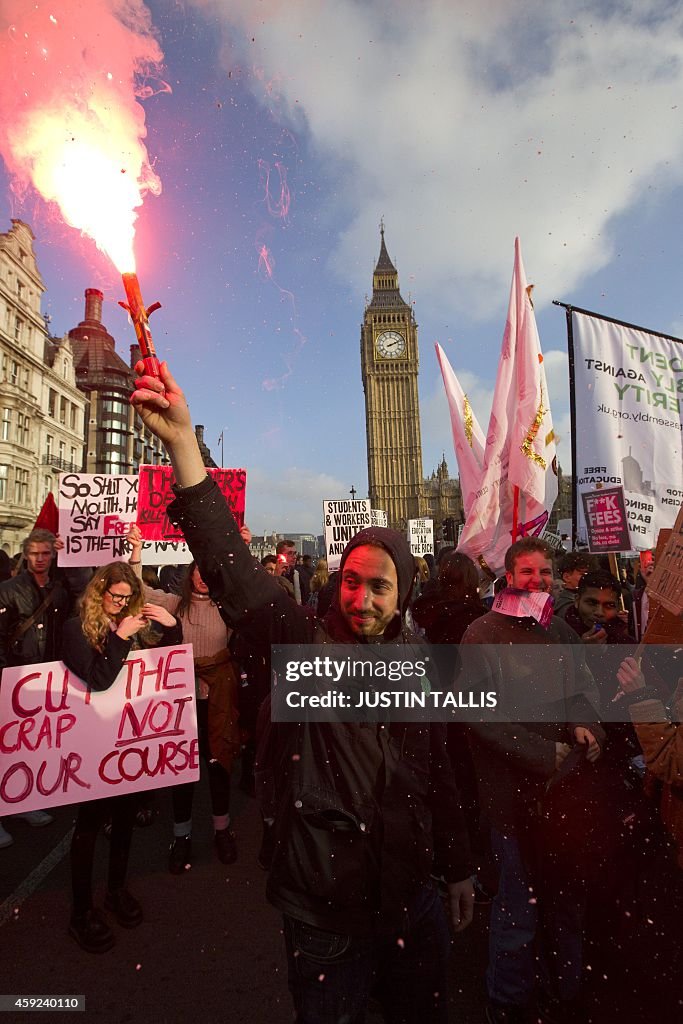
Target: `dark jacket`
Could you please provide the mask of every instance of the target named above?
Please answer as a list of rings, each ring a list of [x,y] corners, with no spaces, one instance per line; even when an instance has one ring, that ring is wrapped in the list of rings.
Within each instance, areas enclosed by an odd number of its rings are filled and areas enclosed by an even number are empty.
[[[471,601],[465,602],[453,599],[447,590],[437,586],[426,593],[424,589],[412,608],[414,620],[424,631],[429,642],[435,644],[459,644],[467,628],[478,618],[486,614],[487,608],[479,601]]]
[[[92,646],[83,632],[80,617],[73,617],[64,626],[64,649],[62,657],[69,670],[86,682],[91,690],[104,691],[112,685],[137,640],[136,636],[124,641],[114,630],[107,635],[102,653]],[[158,646],[169,646],[182,643],[182,632],[180,624],[176,621],[173,627],[165,627],[155,624],[155,631],[160,634]]]
[[[401,928],[404,909],[412,894],[428,880],[434,859],[448,881],[462,881],[471,871],[466,833],[445,744],[445,725],[313,722],[271,724],[268,702],[263,706],[257,770],[264,813],[275,818],[276,846],[267,888],[269,901],[293,917],[332,931],[368,936],[377,928]],[[218,487],[208,478],[199,485],[179,492],[167,514],[181,528],[213,596],[229,623],[238,630],[249,628],[250,615],[256,608],[268,609],[267,630],[271,643],[357,643],[335,599],[323,622],[316,624],[303,608],[292,603],[268,574],[252,561]],[[386,547],[396,565],[402,611],[408,606],[414,569],[407,542],[396,532],[372,527],[354,538],[346,548],[341,565],[351,549],[372,539]],[[407,633],[398,614],[381,640],[396,645],[419,643],[419,638]]]
[[[583,647],[575,633],[555,615],[547,632],[531,618],[515,618],[492,611],[472,624],[463,636],[462,645],[482,645],[477,652],[468,652],[468,664],[477,670],[477,678],[499,693],[498,720],[469,725],[469,733],[479,784],[480,801],[492,825],[499,829],[518,831],[525,828],[530,810],[534,808],[555,768],[556,742],[574,743],[573,729],[580,725],[590,728],[599,743],[604,741],[604,732],[598,721],[599,696],[583,655]],[[547,692],[554,686],[560,695],[560,707],[554,715],[551,705],[545,708],[546,721],[534,721],[523,724],[515,720],[515,706],[520,702],[528,708],[529,694],[536,685]],[[567,659],[553,658],[551,649],[543,656],[544,674],[542,679],[535,678],[523,651],[514,651],[517,644],[532,645],[573,645],[574,657],[569,664]]]
[[[80,571],[71,578],[49,578],[46,588],[41,589],[30,572],[24,570],[14,577],[0,583],[0,670],[8,666],[33,664],[58,660],[62,657],[62,633],[65,622],[73,610],[75,599],[87,580],[89,573]],[[50,601],[34,622],[19,638],[15,639],[16,631],[20,624],[30,618],[39,607],[49,591]]]

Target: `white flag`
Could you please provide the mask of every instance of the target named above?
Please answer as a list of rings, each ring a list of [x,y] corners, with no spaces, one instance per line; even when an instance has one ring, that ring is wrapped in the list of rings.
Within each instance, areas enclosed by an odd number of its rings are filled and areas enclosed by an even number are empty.
[[[483,473],[485,438],[477,419],[444,351],[439,344],[434,343],[442,375],[449,406],[455,454],[458,465],[464,511],[466,518],[476,494],[481,484]]]
[[[472,505],[458,548],[476,560],[483,559],[494,572],[502,569],[506,549],[512,544],[515,492],[518,488],[517,539],[529,535],[540,536],[546,525],[558,492],[555,444],[547,385],[537,329],[522,259],[520,240],[515,238],[515,257],[508,313],[485,448],[483,477],[480,495]]]

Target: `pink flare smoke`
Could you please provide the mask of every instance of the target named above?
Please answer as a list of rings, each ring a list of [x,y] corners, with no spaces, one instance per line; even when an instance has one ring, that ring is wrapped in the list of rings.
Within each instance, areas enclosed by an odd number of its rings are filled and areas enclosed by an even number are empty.
[[[150,12],[141,0],[62,0],[50,3],[40,0],[0,0],[0,151],[13,178],[13,189],[21,195],[31,184],[46,201],[57,203],[66,222],[92,238],[122,272],[135,270],[133,243],[137,212],[147,192],[159,194],[162,184],[150,165],[144,142],[146,131],[144,110],[136,98],[169,89],[157,79],[164,56],[153,34]]]

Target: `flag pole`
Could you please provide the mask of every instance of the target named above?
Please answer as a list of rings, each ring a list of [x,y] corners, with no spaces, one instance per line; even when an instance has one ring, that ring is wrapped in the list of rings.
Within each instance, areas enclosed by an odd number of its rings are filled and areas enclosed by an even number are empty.
[[[517,541],[519,514],[519,488],[516,484],[513,490],[513,507],[512,530],[512,542],[513,544]]]

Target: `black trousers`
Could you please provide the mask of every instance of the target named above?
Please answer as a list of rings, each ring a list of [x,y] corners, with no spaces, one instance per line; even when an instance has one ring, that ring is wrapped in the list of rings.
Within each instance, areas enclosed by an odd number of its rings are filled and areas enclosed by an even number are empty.
[[[122,888],[125,884],[132,833],[140,794],[132,793],[119,796],[85,802],[80,804],[71,846],[71,870],[74,914],[81,915],[93,906],[92,891],[92,880],[95,846],[98,830],[111,817],[112,828],[111,832],[107,886],[110,892]]]

